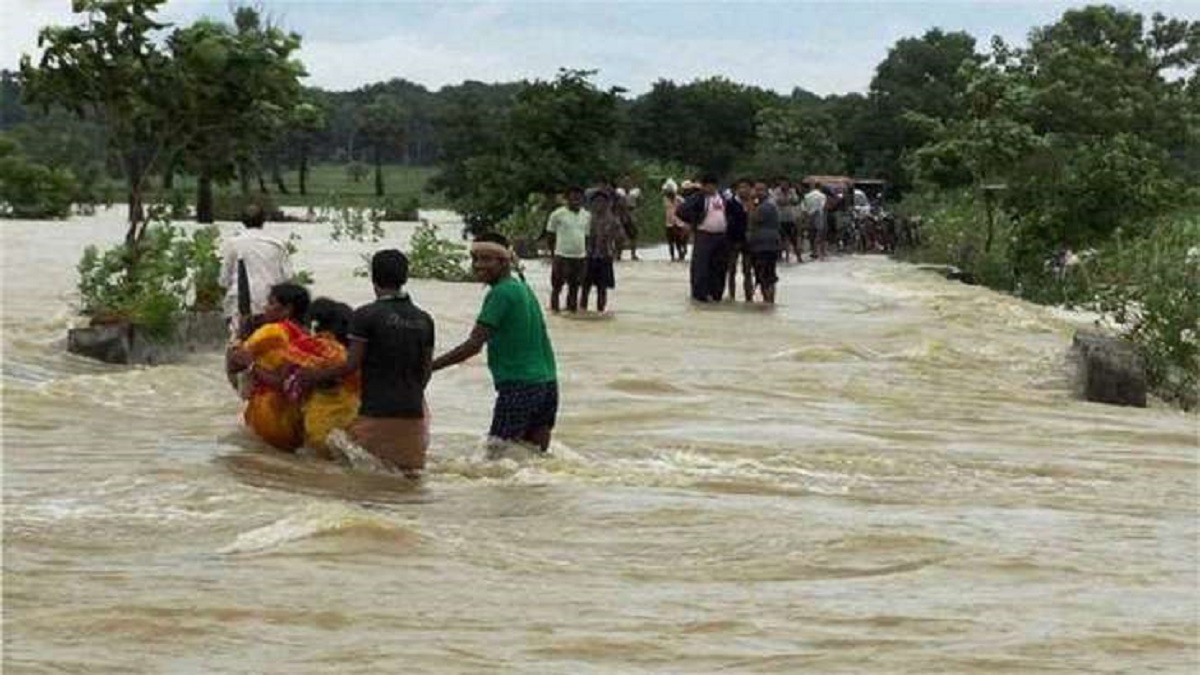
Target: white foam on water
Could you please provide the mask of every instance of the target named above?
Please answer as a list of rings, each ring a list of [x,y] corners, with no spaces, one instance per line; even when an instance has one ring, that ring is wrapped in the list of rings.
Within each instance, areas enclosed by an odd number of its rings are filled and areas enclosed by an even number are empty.
[[[350,532],[374,532],[399,536],[413,534],[406,527],[375,512],[338,502],[309,503],[299,512],[238,535],[234,541],[218,550],[219,554],[230,555],[262,552],[276,549],[289,543],[326,535]]]

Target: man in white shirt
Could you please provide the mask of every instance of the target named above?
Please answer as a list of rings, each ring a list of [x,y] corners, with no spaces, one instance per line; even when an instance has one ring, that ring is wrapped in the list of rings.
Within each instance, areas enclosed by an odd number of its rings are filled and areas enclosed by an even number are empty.
[[[563,285],[567,285],[567,311],[577,312],[580,288],[584,283],[586,271],[586,240],[590,226],[590,213],[582,207],[585,192],[579,187],[570,187],[566,194],[566,204],[559,207],[550,214],[546,225],[552,257],[550,309],[556,313],[560,311],[560,298]]]
[[[721,300],[724,289],[729,256],[729,245],[726,235],[727,224],[726,211],[726,201],[717,190],[717,178],[713,175],[708,175],[701,179],[702,191],[698,198],[704,200],[703,216],[695,226],[693,253],[691,268],[691,288],[693,301],[702,302],[716,302]]]
[[[286,244],[277,238],[267,234],[262,229],[266,219],[265,214],[260,207],[254,205],[247,207],[243,215],[244,230],[222,243],[219,284],[226,290],[223,306],[224,315],[230,320],[231,335],[237,335],[240,328],[237,302],[238,260],[244,261],[249,285],[251,315],[260,314],[266,306],[270,288],[274,285],[292,280],[293,273],[288,250]]]
[[[820,184],[814,184],[812,188],[804,197],[801,208],[803,213],[807,216],[809,223],[809,233],[812,243],[812,255],[814,260],[823,260],[826,256],[827,225],[826,216],[826,204],[827,198]]]

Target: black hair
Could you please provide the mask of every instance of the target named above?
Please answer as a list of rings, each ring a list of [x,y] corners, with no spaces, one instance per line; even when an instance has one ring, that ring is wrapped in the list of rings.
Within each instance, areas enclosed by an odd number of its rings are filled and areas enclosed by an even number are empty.
[[[495,243],[507,248],[509,247],[509,242],[507,238],[500,234],[495,232],[486,232],[478,235],[474,238],[474,241],[484,243]]]
[[[737,179],[735,185],[740,185],[744,184],[752,186],[757,182],[753,179],[745,176]]]
[[[310,303],[305,322],[310,325],[315,332],[330,332],[343,344],[347,343],[350,324],[354,310],[348,305],[326,297],[320,297],[315,299]]]
[[[245,207],[242,214],[242,223],[248,228],[262,228],[266,220],[266,215],[263,209],[258,204],[250,204]]]
[[[572,185],[566,188],[565,194],[569,195],[574,194],[583,194],[584,190],[581,186],[577,185]]]
[[[308,291],[304,286],[294,283],[286,282],[271,286],[269,296],[275,299],[276,303],[291,308],[291,318],[296,321],[302,321],[307,314],[310,303],[310,296]]]
[[[383,249],[375,253],[371,262],[371,279],[375,286],[385,289],[399,289],[407,283],[409,266],[407,257],[400,251],[396,249]]]

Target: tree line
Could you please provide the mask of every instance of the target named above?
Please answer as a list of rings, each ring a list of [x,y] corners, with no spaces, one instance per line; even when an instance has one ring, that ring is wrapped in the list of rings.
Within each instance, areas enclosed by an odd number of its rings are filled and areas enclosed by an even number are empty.
[[[178,172],[198,177],[197,211],[202,221],[211,220],[212,184],[238,184],[243,191],[307,192],[306,171],[313,162],[373,164],[376,195],[384,195],[383,164],[435,165],[442,170],[433,182],[463,214],[486,225],[500,221],[531,194],[616,175],[691,171],[733,175],[845,174],[887,180],[894,196],[922,186],[950,187],[1014,182],[1009,194],[1030,211],[1076,197],[1092,201],[1095,228],[1108,229],[1129,191],[1107,182],[1188,181],[1200,175],[1196,128],[1200,97],[1195,67],[1200,55],[1197,23],[1099,6],[1066,11],[1057,23],[1032,30],[1027,46],[1016,48],[997,39],[984,51],[968,33],[937,29],[897,41],[878,65],[867,92],[822,97],[798,87],[787,95],[717,77],[681,83],[661,78],[643,95],[596,87],[591,72],[563,69],[555,79],[491,84],[471,81],[434,90],[400,78],[341,92],[302,86],[301,37],[267,24],[253,7],[236,7],[229,23],[204,19],[183,27],[167,27],[153,18],[162,0],[76,3],[89,20],[81,27],[47,28],[39,39],[46,50],[39,63],[23,62],[19,72],[0,72],[0,130],[35,161],[69,170],[85,185],[114,172],[129,179],[131,201],[153,176],[169,187]],[[1059,190],[1064,178],[1118,169],[1121,174],[1090,178],[1093,188]],[[1137,209],[1151,208],[1158,192],[1138,188]],[[282,169],[298,170],[298,184],[287,185]]]

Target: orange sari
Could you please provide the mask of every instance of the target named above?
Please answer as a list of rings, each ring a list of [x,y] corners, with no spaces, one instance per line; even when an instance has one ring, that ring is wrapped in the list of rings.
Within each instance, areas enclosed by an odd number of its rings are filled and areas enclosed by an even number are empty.
[[[335,339],[311,336],[290,319],[261,326],[240,345],[253,356],[255,368],[276,371],[291,368],[323,368],[345,363],[346,351]],[[300,401],[288,395],[282,387],[255,379],[244,413],[245,423],[267,443],[279,449],[291,451],[300,447],[305,441],[305,414]],[[357,373],[338,385],[338,389],[347,389],[337,401],[339,411],[347,407],[346,395],[351,394],[357,399]],[[317,421],[325,426],[320,442],[332,427],[328,424],[341,424],[340,416],[326,414]]]

